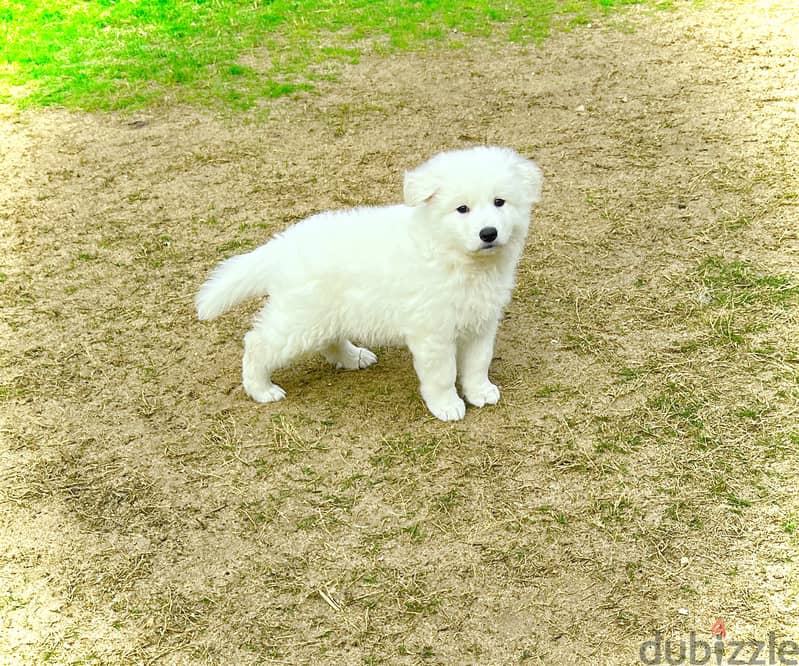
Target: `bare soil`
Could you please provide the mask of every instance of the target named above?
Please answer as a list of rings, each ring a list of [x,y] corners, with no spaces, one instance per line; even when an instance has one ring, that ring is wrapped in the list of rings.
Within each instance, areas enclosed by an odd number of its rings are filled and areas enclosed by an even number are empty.
[[[224,117],[190,108],[165,107],[130,115],[4,110],[0,119],[0,418],[0,664],[636,664],[640,644],[656,636],[709,638],[712,622],[723,616],[731,639],[799,638],[799,424],[799,210],[799,12],[791,1],[681,4],[669,12],[637,8],[551,38],[538,48],[483,40],[463,48],[367,59],[322,90],[275,102],[270,111]],[[461,424],[439,424],[425,412],[406,350],[380,349],[378,365],[361,373],[338,372],[314,358],[277,375],[289,399],[264,407],[247,400],[239,385],[241,341],[256,303],[210,325],[196,322],[191,299],[216,261],[262,243],[271,233],[318,209],[399,201],[402,172],[439,150],[485,142],[511,146],[539,161],[548,179],[491,370],[504,395],[496,408],[470,409]]]

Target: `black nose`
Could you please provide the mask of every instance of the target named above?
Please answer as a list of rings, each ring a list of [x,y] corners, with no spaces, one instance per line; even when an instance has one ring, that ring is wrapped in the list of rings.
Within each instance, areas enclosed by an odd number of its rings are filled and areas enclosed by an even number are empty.
[[[479,231],[479,236],[481,240],[487,243],[493,242],[497,237],[498,233],[496,227],[485,227]]]

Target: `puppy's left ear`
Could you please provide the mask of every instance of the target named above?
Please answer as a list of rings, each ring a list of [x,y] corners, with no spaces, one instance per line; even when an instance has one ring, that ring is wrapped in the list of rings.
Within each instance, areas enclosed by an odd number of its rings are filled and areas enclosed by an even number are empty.
[[[439,184],[430,171],[423,166],[412,171],[406,172],[404,178],[404,201],[407,206],[417,206],[428,201],[433,198],[439,188]]]
[[[543,183],[543,175],[539,167],[532,161],[519,156],[516,166],[517,173],[519,174],[521,181],[525,186],[528,194],[530,196],[532,205],[540,202]]]

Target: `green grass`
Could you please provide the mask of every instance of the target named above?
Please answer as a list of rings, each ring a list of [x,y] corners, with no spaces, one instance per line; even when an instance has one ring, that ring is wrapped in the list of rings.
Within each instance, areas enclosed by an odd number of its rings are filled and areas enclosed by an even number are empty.
[[[707,310],[703,314],[710,338],[720,345],[743,346],[754,335],[768,328],[767,322],[782,314],[788,318],[799,297],[799,287],[794,278],[786,275],[772,275],[761,271],[748,263],[715,256],[706,258],[699,266],[697,273],[702,286],[702,296]]]
[[[786,275],[771,275],[757,271],[754,267],[744,262],[735,260],[728,261],[721,257],[713,256],[703,261],[699,267],[699,274],[711,300],[711,304],[731,307],[758,304],[792,304],[799,295],[799,286]]]
[[[366,53],[383,53],[422,48],[432,42],[460,46],[462,37],[499,35],[514,41],[536,43],[548,35],[554,23],[567,27],[585,24],[597,13],[644,0],[510,0],[500,5],[483,0],[470,2],[420,0],[413,2],[356,0],[344,3],[337,0],[59,0],[0,1],[0,101],[20,106],[60,105],[84,110],[138,108],[158,103],[184,103],[225,108],[251,108],[276,97],[312,88],[318,81],[335,78],[343,63],[355,63]]]

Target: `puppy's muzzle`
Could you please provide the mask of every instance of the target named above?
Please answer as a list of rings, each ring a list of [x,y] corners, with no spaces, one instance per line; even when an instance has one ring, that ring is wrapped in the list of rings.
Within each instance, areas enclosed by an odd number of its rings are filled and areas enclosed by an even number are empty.
[[[494,227],[483,227],[478,234],[480,239],[483,243],[478,251],[481,252],[490,252],[489,253],[501,244],[497,242],[498,236],[498,230]]]
[[[493,243],[496,239],[498,235],[497,229],[494,227],[485,227],[480,230],[478,235],[483,242],[488,243]]]

